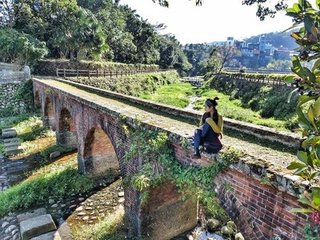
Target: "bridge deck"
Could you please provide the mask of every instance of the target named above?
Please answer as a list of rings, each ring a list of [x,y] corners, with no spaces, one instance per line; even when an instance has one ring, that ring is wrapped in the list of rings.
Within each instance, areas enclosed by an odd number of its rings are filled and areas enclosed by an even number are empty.
[[[80,100],[87,103],[91,106],[94,106],[104,111],[119,113],[127,117],[139,119],[143,123],[164,129],[171,132],[186,138],[193,136],[193,132],[196,126],[180,119],[176,119],[167,115],[161,113],[157,114],[154,110],[150,110],[137,106],[130,105],[122,101],[107,97],[98,95],[55,80],[42,80],[36,79],[41,83],[60,91],[72,98]],[[283,168],[296,158],[295,155],[289,153],[276,150],[237,138],[225,135],[223,138],[223,146],[231,146],[253,157],[259,162],[268,165],[269,169],[284,173],[291,172]]]

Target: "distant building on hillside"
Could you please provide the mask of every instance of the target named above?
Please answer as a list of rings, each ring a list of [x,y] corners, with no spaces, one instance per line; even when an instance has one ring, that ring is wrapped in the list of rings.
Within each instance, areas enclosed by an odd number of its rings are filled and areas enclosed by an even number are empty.
[[[236,40],[232,37],[227,37],[227,41],[217,41],[213,42],[213,45],[216,46],[234,46],[236,42]]]
[[[279,60],[290,60],[292,55],[293,55],[293,51],[291,51],[287,48],[281,47],[277,49],[274,52],[274,59]]]
[[[245,65],[250,65],[251,67],[256,66],[264,66],[273,59],[285,60],[289,60],[293,52],[286,48],[281,47],[279,48],[274,47],[268,40],[265,35],[260,35],[258,42],[254,42],[240,41],[236,40],[232,37],[228,37],[226,41],[214,42],[213,45],[218,46],[234,46],[240,50],[242,56],[237,59]]]
[[[228,37],[225,45],[228,46],[234,46],[235,45],[235,41],[233,37]]]

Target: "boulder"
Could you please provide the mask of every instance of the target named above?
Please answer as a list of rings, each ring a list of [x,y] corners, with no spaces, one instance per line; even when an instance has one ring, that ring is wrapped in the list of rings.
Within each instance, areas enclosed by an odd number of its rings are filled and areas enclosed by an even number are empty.
[[[17,133],[14,129],[9,131],[8,129],[8,131],[4,131],[4,128],[2,131],[2,138],[4,139],[11,138],[15,138],[17,135]]]
[[[38,209],[17,215],[17,218],[19,223],[30,218],[32,218],[47,214],[47,210],[44,208],[38,208]]]
[[[209,232],[213,232],[217,230],[217,229],[220,225],[220,221],[216,219],[209,219],[207,222],[207,228]]]
[[[31,238],[30,240],[54,240],[55,238],[55,231],[54,231],[40,235],[36,237]]]
[[[12,146],[10,147],[5,147],[5,152],[7,156],[19,154],[19,153],[23,152],[23,147],[21,146]]]
[[[21,139],[19,138],[9,138],[7,139],[3,139],[3,143],[5,144],[6,143],[11,143],[16,142],[20,143],[21,141]]]
[[[245,240],[245,239],[241,233],[240,232],[235,235],[235,240]]]
[[[55,151],[49,154],[51,155],[49,156],[50,160],[54,159],[60,156],[61,154],[61,152],[57,151]]]
[[[28,240],[34,237],[36,237],[42,234],[47,233],[53,231],[57,229],[55,224],[50,214],[45,214],[47,215],[43,215],[25,220],[20,222],[20,229],[22,240]]]
[[[232,230],[233,229],[227,226],[223,226],[221,229],[221,233],[226,236],[230,236],[234,234],[234,231]]]

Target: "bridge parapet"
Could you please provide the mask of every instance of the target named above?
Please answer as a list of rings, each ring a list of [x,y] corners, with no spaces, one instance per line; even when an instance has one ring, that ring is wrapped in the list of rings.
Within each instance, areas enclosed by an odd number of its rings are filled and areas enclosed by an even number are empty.
[[[224,127],[231,130],[250,135],[261,140],[267,141],[286,146],[290,148],[299,148],[301,139],[295,134],[287,132],[282,132],[265,126],[261,126],[228,118],[224,117]],[[118,99],[143,106],[172,115],[184,118],[189,120],[197,124],[200,120],[202,115],[197,111],[185,110],[173,107],[163,104],[156,103],[144,100],[139,98],[118,93],[89,86],[83,84],[77,83],[71,81],[60,79],[56,79],[56,80],[67,83],[85,90],[89,90],[107,97],[114,97]]]

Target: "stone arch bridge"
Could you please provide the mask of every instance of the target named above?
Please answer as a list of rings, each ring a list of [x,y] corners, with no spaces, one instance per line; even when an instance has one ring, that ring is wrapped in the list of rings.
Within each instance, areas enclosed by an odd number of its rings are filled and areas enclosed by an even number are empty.
[[[211,156],[204,154],[200,160],[195,160],[191,158],[192,153],[190,145],[187,149],[181,145],[181,140],[192,136],[195,125],[189,121],[194,121],[201,116],[195,112],[189,112],[99,89],[82,85],[59,79],[54,80],[33,78],[35,105],[41,108],[44,122],[56,132],[57,143],[63,146],[70,146],[78,148],[78,165],[80,172],[94,176],[104,175],[109,169],[119,169],[122,175],[129,175],[138,171],[142,164],[137,160],[124,162],[123,158],[130,144],[122,127],[124,117],[127,124],[132,124],[137,117],[141,122],[142,126],[148,129],[162,130],[167,132],[175,152],[175,157],[181,164],[205,166],[213,161]],[[275,236],[279,236],[283,239],[303,239],[303,228],[308,219],[306,215],[289,213],[290,208],[300,206],[297,200],[297,194],[304,190],[304,182],[288,173],[279,173],[278,169],[294,157],[288,153],[261,146],[228,136],[224,136],[225,145],[232,145],[247,153],[239,162],[234,164],[226,171],[220,174],[215,180],[217,195],[222,205],[240,228],[246,239],[269,239]],[[169,182],[162,185],[152,190],[151,195],[147,203],[141,204],[138,192],[129,187],[125,187],[125,220],[131,235],[136,237],[147,236],[151,239],[169,239],[197,225],[197,210],[196,203],[189,201],[182,201],[174,185]],[[267,141],[279,141],[293,147],[298,144],[298,138],[274,132],[266,128],[261,128],[231,120],[226,120],[226,128],[247,134],[251,134],[255,138],[262,138]],[[261,183],[261,179],[265,178],[267,174],[272,177],[268,185]],[[270,156],[276,157],[278,161],[274,162],[269,161]],[[250,153],[252,148],[256,149],[254,154]],[[228,191],[232,185],[233,191]]]

